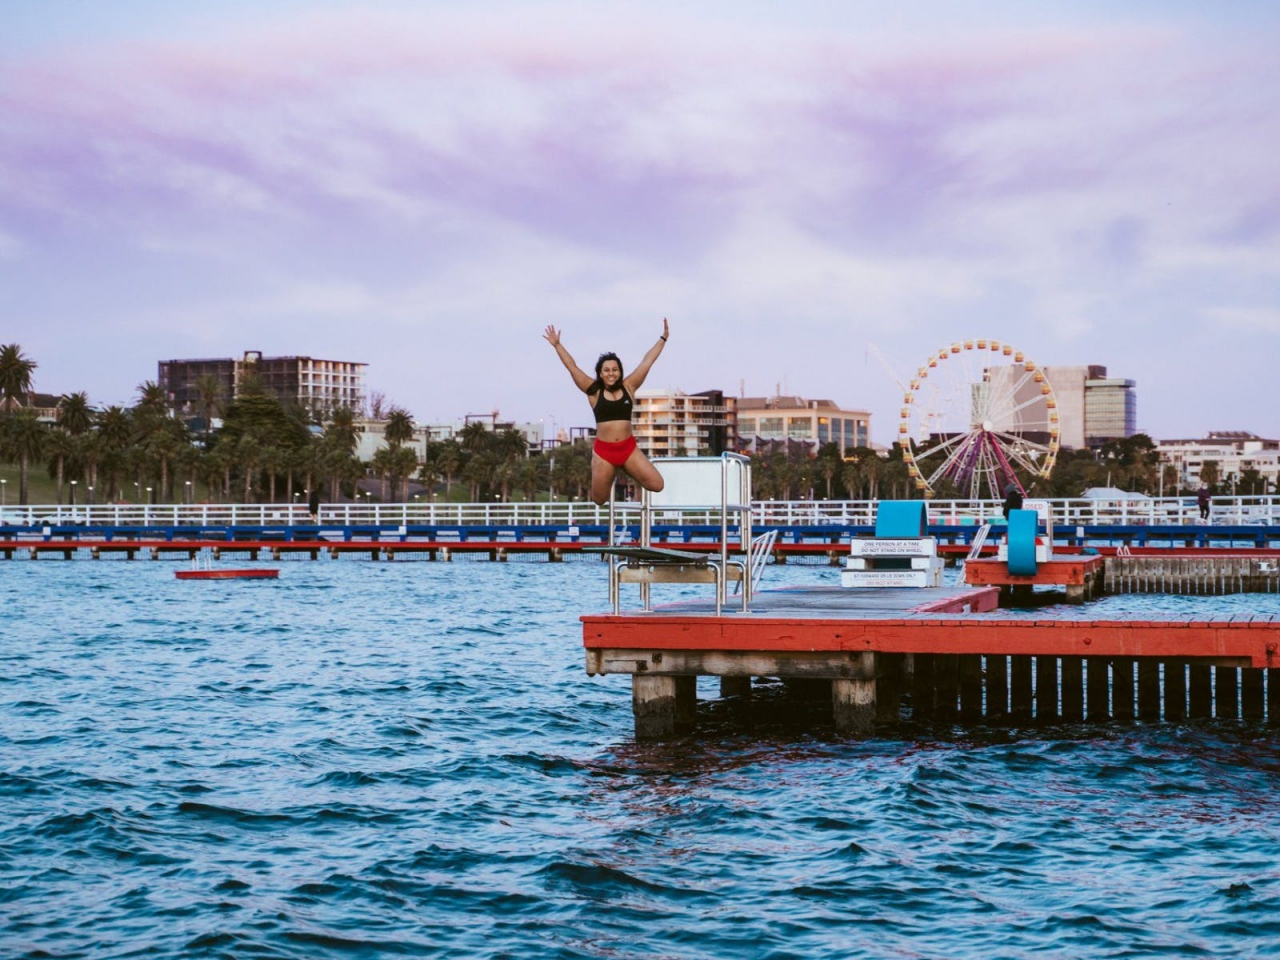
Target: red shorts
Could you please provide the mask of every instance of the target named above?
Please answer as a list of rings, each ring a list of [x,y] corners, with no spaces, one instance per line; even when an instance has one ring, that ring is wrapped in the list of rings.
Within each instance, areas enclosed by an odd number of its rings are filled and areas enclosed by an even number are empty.
[[[637,443],[633,435],[622,442],[610,442],[596,439],[594,443],[594,454],[616,467],[622,467],[637,448]]]

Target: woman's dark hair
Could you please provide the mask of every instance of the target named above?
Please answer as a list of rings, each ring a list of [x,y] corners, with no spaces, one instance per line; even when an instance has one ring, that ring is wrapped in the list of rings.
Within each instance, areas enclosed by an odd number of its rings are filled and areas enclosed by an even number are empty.
[[[607,352],[600,355],[595,365],[595,379],[591,386],[587,390],[588,395],[593,395],[602,390],[604,386],[601,374],[603,366],[606,362],[611,360],[617,363],[620,372],[619,383],[626,376],[620,359],[614,352]]]

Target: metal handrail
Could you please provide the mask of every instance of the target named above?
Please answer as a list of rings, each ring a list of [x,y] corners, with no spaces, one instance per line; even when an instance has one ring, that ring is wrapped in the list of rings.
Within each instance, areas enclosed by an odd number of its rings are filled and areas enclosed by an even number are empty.
[[[312,522],[306,504],[75,504],[7,505],[0,506],[0,524],[28,526],[69,523],[103,526],[268,526],[307,525]],[[578,501],[523,503],[351,503],[321,504],[321,524],[395,526],[572,526],[582,524],[602,525],[609,521],[609,507]],[[1077,526],[1122,525],[1198,525],[1202,523],[1194,497],[1168,497],[1137,501],[1097,501],[1080,498],[1048,498],[1058,524]],[[873,526],[878,500],[754,500],[750,512],[753,525],[783,527],[817,525]],[[1262,523],[1280,526],[1280,496],[1213,497],[1209,523],[1244,525]],[[959,526],[976,525],[1002,516],[1002,503],[995,500],[933,500],[927,505],[931,525]],[[714,523],[719,519],[716,510],[684,512],[688,523]]]

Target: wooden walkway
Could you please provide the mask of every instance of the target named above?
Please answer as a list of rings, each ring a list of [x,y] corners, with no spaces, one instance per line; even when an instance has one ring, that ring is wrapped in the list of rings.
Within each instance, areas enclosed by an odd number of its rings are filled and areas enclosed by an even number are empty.
[[[722,694],[745,695],[754,676],[830,681],[836,729],[861,733],[907,714],[915,719],[970,722],[1168,719],[1211,717],[1280,720],[1280,618],[1261,614],[1198,620],[1091,616],[1088,606],[1061,613],[1022,614],[994,610],[998,588],[911,590],[854,590],[824,587],[760,592],[748,613],[712,614],[710,600],[675,603],[648,614],[582,616],[587,674],[630,674],[638,737],[667,736],[693,720],[696,676],[722,677]]]

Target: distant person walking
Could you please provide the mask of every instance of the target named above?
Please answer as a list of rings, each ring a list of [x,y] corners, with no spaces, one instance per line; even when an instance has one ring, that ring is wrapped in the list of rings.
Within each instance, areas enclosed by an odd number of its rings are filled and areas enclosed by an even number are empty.
[[[1199,509],[1200,517],[1202,521],[1208,521],[1210,514],[1210,493],[1206,485],[1201,484],[1196,497],[1197,505]]]
[[[1006,519],[1010,516],[1011,511],[1023,508],[1024,500],[1024,494],[1020,487],[1015,483],[1010,482],[1007,486],[1005,492],[1005,498],[1003,506],[1003,512]]]
[[[552,324],[546,327],[544,337],[554,348],[576,384],[587,396],[597,424],[597,436],[593,449],[591,495],[597,505],[607,503],[619,468],[646,490],[657,492],[663,489],[664,481],[657,469],[638,448],[632,431],[631,420],[634,393],[643,384],[652,365],[660,354],[669,336],[669,322],[664,318],[662,335],[629,376],[624,375],[620,358],[613,352],[601,354],[595,365],[595,379],[582,371],[561,343],[560,333]]]
[[[309,498],[308,505],[311,523],[315,524],[319,524],[320,500],[320,492],[318,487],[309,491]]]

